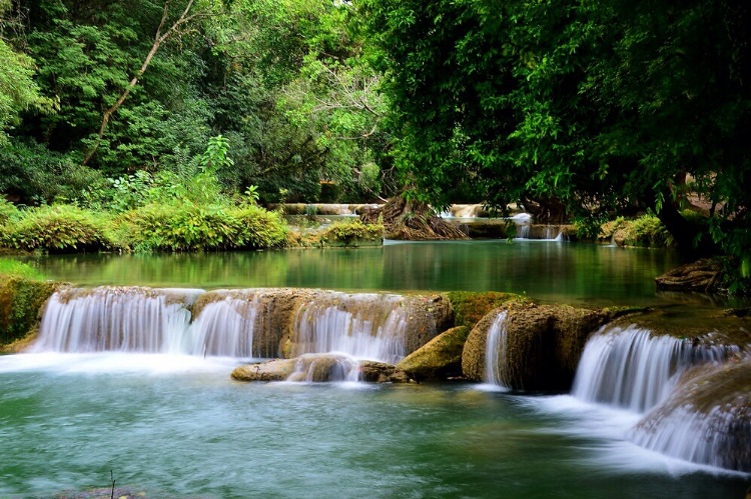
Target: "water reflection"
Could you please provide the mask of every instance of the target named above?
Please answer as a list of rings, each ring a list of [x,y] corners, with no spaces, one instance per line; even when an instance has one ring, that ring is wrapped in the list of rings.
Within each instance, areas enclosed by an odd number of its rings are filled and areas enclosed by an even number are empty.
[[[671,295],[655,295],[653,278],[680,263],[677,254],[665,250],[631,249],[560,242],[516,241],[510,244],[505,241],[463,241],[390,244],[376,248],[160,255],[84,255],[35,257],[32,261],[51,278],[87,285],[109,284],[215,288],[230,287],[308,287],[363,291],[384,290],[431,290],[508,291],[526,294],[541,302],[561,302],[604,306],[618,304],[652,305],[672,301]]]

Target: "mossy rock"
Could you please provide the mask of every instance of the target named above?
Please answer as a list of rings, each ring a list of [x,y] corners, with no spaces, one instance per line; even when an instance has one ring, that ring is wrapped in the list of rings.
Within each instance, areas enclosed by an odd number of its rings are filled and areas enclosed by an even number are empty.
[[[485,363],[486,343],[488,331],[498,313],[507,310],[505,326],[507,334],[506,358],[498,361],[504,368],[504,379],[509,388],[524,391],[558,393],[570,390],[578,363],[589,335],[612,318],[614,313],[608,311],[583,309],[564,305],[553,306],[521,303],[503,306],[484,317],[470,333],[463,352],[462,367],[464,375],[469,379],[480,381],[484,380],[486,367]]]
[[[240,366],[232,371],[231,376],[235,380],[248,382],[263,381],[304,381],[319,382],[342,381],[344,372],[351,369],[356,370],[361,381],[381,383],[390,382],[398,383],[411,381],[407,375],[393,365],[380,362],[363,360],[358,361],[348,356],[333,354],[306,354],[297,358],[291,359],[277,359]]]
[[[532,303],[528,298],[517,294],[491,291],[487,292],[452,291],[446,294],[453,310],[454,316],[454,326],[466,326],[471,329],[485,316],[491,311],[508,302],[521,303]]]
[[[0,348],[4,351],[15,351],[29,343],[29,336],[36,332],[41,318],[41,313],[46,302],[51,295],[63,285],[57,282],[36,280],[19,277],[0,276]]]
[[[686,372],[673,392],[665,401],[647,414],[629,434],[629,439],[641,446],[664,454],[698,463],[744,472],[751,472],[751,359],[736,357],[724,364],[701,366]],[[687,439],[685,435],[694,435],[700,440]]]
[[[430,380],[443,380],[453,377],[461,376],[462,372],[461,365],[463,347],[469,333],[469,329],[463,325],[448,330],[435,337],[423,346],[410,354],[397,364],[396,368],[403,371],[409,376],[417,381]]]

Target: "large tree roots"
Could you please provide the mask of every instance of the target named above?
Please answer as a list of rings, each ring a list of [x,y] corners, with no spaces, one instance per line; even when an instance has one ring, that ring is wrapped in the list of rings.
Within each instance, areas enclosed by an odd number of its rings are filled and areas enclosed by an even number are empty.
[[[386,239],[407,240],[445,240],[468,239],[466,235],[454,225],[435,215],[432,209],[426,204],[411,202],[400,196],[393,197],[383,206],[364,213],[360,218],[364,223],[383,223]]]

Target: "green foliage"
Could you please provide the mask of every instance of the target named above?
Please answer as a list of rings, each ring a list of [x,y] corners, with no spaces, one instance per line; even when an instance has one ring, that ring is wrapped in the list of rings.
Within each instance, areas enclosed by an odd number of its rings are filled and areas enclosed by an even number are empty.
[[[388,122],[397,139],[393,155],[405,182],[417,188],[411,195],[439,207],[447,203],[458,186],[465,186],[486,202],[498,206],[531,200],[560,205],[580,218],[652,209],[684,250],[696,245],[701,252],[721,248],[732,255],[742,246],[734,234],[748,230],[748,200],[751,166],[745,135],[751,124],[751,91],[745,83],[751,76],[751,51],[748,44],[751,10],[747,5],[713,0],[694,0],[678,3],[625,2],[621,0],[561,2],[516,0],[497,5],[481,1],[364,0],[360,5],[372,41],[381,51],[372,60],[388,77],[383,86],[391,105]],[[688,191],[713,204],[708,231],[687,222],[678,212]]]
[[[671,246],[674,242],[673,238],[659,219],[653,215],[645,215],[626,224],[625,233],[625,241],[627,245],[632,246],[661,247]]]
[[[42,145],[35,143],[24,143],[15,141],[0,148],[0,192],[7,193],[17,198],[25,204],[35,204],[48,203],[54,200],[75,200],[81,197],[86,190],[103,186],[105,182],[100,172],[73,162],[70,157],[49,150]]]
[[[0,198],[0,229],[9,222],[14,221],[20,217],[19,211],[14,204],[9,202],[2,198]]]
[[[40,250],[54,253],[96,251],[110,247],[110,239],[107,234],[109,218],[86,211],[71,205],[54,205],[30,209],[24,212],[20,220],[7,223],[0,238],[0,244],[5,247],[27,251]]]
[[[333,245],[356,246],[374,242],[381,244],[383,237],[384,226],[377,224],[365,224],[357,219],[353,221],[341,221],[333,224],[321,234],[320,239],[324,244]]]
[[[238,208],[206,208],[186,203],[169,205],[151,204],[123,214],[120,222],[124,225],[124,237],[128,239],[129,246],[138,251],[183,251],[275,248],[283,245],[286,237],[286,231],[284,223],[280,216],[256,206],[249,206]]]

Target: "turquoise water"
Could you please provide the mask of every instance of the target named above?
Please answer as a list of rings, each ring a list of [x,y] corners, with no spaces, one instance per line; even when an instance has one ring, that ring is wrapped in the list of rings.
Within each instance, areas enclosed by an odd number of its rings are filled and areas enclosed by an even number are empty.
[[[743,498],[751,477],[698,466],[649,453],[625,441],[624,435],[640,416],[581,402],[569,396],[533,397],[514,395],[471,384],[406,385],[238,383],[228,377],[240,360],[176,356],[102,353],[98,354],[25,354],[0,357],[0,498],[51,497],[60,492],[110,486],[110,470],[118,484],[153,497],[232,498],[260,497],[499,498]],[[668,252],[553,242],[469,242],[388,244],[381,248],[189,255],[95,255],[35,258],[28,260],[50,277],[83,285],[137,285],[202,288],[298,286],[358,291],[387,290],[491,290],[524,293],[541,302],[566,302],[581,305],[665,305],[685,309],[687,297],[656,294],[652,278],[679,263],[677,255]],[[700,297],[687,306],[714,305]]]
[[[59,491],[108,486],[110,469],[119,485],[154,497],[242,498],[247,497],[374,497],[654,498],[742,498],[749,479],[704,469],[645,452],[622,440],[622,433],[637,417],[580,403],[569,397],[522,397],[486,390],[474,385],[252,384],[233,383],[227,375],[234,361],[143,355],[45,355],[0,357],[0,434],[4,452],[0,467],[0,497],[49,497]]]

